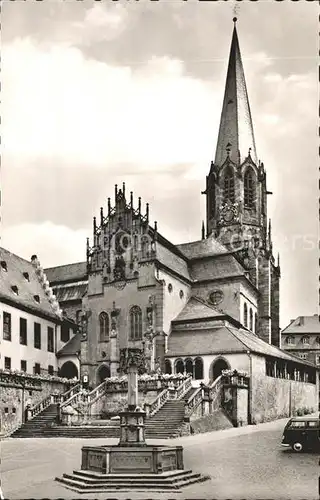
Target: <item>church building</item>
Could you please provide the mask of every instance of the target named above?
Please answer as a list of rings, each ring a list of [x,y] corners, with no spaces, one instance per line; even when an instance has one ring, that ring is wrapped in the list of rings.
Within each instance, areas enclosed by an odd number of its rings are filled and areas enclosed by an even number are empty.
[[[120,375],[120,350],[126,347],[137,347],[144,350],[150,371],[161,370],[168,373],[191,373],[196,384],[214,379],[225,369],[244,371],[251,375],[255,370],[262,376],[289,378],[304,381],[314,379],[312,365],[280,350],[279,309],[280,268],[273,255],[271,224],[267,216],[267,183],[265,165],[258,159],[247,91],[236,26],[235,18],[215,159],[210,164],[203,193],[206,197],[206,222],[202,227],[202,237],[197,241],[175,244],[167,240],[156,223],[150,225],[149,204],[143,207],[140,197],[136,201],[132,192],[127,192],[125,184],[115,187],[113,202],[109,197],[106,209],[101,207],[99,216],[93,218],[93,238],[87,240],[86,261],[44,270],[62,309],[81,326],[80,331],[72,341],[72,347],[65,345],[59,355],[72,356],[72,350],[81,352],[81,374],[93,388],[107,377]]]

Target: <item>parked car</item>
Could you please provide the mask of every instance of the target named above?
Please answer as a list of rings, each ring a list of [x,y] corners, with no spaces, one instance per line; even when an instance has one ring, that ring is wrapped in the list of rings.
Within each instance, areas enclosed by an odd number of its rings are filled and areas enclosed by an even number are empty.
[[[281,445],[284,447],[291,447],[295,452],[310,451],[320,451],[320,417],[310,417],[306,416],[304,417],[297,417],[291,418],[284,428]]]

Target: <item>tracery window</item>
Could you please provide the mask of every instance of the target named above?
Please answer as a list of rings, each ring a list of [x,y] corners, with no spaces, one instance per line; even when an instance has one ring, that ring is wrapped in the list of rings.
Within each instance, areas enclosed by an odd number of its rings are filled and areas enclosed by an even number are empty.
[[[99,341],[101,342],[105,342],[109,340],[109,317],[107,313],[105,312],[101,312],[99,316],[100,333],[99,337]]]
[[[246,172],[244,176],[244,203],[245,207],[252,208],[253,208],[255,200],[255,188],[254,173],[250,167]]]
[[[138,340],[142,339],[142,312],[140,307],[138,306],[133,306],[130,310],[130,339],[133,340]]]
[[[235,192],[234,179],[234,175],[233,171],[231,167],[227,167],[225,171],[224,178],[224,201],[230,200],[233,203],[235,200]]]

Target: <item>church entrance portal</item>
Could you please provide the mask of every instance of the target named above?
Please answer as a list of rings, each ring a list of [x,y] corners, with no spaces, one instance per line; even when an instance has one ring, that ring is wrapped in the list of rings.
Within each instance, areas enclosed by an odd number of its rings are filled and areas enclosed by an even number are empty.
[[[68,379],[72,379],[76,377],[78,380],[78,370],[76,366],[73,362],[69,361],[66,361],[61,367],[59,373],[60,377],[66,378]]]
[[[109,366],[105,365],[103,365],[99,368],[98,373],[98,382],[99,384],[103,382],[105,379],[110,377],[110,370]]]
[[[211,370],[211,379],[214,380],[220,376],[223,370],[227,370],[231,368],[230,367],[226,361],[224,359],[220,358],[213,363]]]

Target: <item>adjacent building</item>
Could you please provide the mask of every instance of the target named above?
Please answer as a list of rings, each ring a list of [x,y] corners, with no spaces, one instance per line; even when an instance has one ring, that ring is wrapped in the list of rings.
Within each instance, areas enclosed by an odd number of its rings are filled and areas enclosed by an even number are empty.
[[[311,316],[300,316],[292,320],[288,326],[282,330],[281,337],[282,344],[282,349],[293,354],[303,360],[305,360],[320,366],[320,323],[318,313]]]
[[[57,353],[75,333],[75,324],[66,318],[57,301],[36,255],[32,256],[30,262],[0,247],[0,369],[41,375],[45,374],[56,375],[60,372],[60,364]]]

